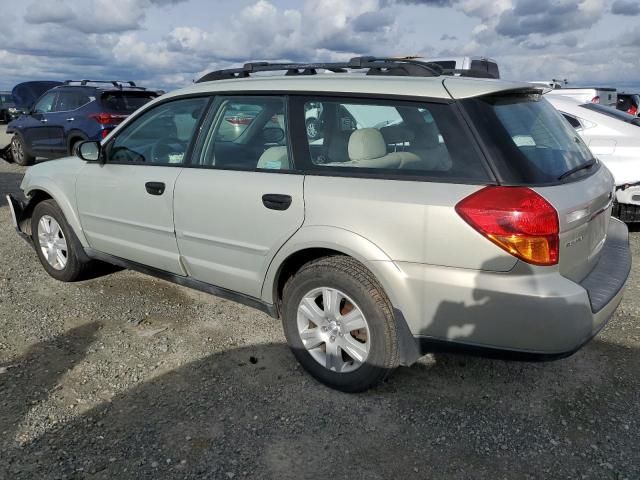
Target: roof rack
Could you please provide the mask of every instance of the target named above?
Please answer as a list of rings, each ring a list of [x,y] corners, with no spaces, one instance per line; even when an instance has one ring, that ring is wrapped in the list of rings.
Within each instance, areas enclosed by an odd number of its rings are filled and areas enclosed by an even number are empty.
[[[238,78],[248,78],[252,74],[260,72],[267,72],[286,71],[285,76],[315,75],[321,69],[337,73],[345,73],[350,70],[359,70],[366,69],[368,75],[412,76],[419,77],[434,77],[449,73],[436,64],[405,58],[380,58],[368,56],[355,57],[346,62],[322,63],[280,63],[258,62],[246,63],[243,67],[219,70],[210,72],[198,79],[195,83]]]
[[[65,85],[78,84],[81,86],[85,86],[90,83],[95,84],[95,83],[104,84],[109,84],[117,88],[121,89],[124,87],[140,89],[145,90],[145,88],[136,86],[135,82],[131,81],[109,80],[94,80],[84,79],[82,80],[66,80],[64,83]]]

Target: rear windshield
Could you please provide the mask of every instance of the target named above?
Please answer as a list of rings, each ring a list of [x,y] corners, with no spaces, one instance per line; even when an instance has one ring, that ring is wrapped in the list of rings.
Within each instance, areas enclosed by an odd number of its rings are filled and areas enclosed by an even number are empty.
[[[112,112],[124,113],[128,114],[132,113],[139,108],[158,96],[155,92],[133,92],[123,91],[121,92],[107,92],[102,94],[101,98],[104,108]]]
[[[604,115],[621,120],[628,123],[632,123],[638,125],[636,122],[636,117],[625,112],[604,105],[588,103],[581,105],[581,107],[590,110],[595,111]]]
[[[521,184],[547,184],[573,180],[592,171],[593,157],[590,151],[578,134],[550,104],[538,94],[514,94],[507,95],[482,97],[463,101],[464,106],[483,139],[492,161],[496,165],[506,182]],[[575,174],[567,173],[575,170]]]

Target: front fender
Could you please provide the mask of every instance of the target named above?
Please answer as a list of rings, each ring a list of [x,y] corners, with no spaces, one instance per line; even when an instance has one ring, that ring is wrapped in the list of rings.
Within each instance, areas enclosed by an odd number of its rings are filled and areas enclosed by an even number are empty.
[[[71,176],[65,182],[62,187],[50,177],[46,176],[33,175],[25,178],[21,187],[27,197],[31,199],[36,191],[41,191],[45,193],[55,200],[81,244],[85,248],[89,246],[84,234],[77,212],[75,198],[75,176]]]

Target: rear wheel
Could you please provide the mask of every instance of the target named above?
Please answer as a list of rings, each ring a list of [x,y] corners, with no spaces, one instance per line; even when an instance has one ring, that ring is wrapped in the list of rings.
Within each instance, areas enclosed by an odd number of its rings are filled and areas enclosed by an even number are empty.
[[[81,279],[89,269],[92,263],[84,257],[83,252],[79,252],[81,245],[65,218],[62,212],[53,200],[46,200],[36,205],[31,220],[31,228],[34,245],[39,258],[43,266],[50,276],[60,281],[69,282]]]
[[[18,134],[13,136],[11,143],[11,151],[13,159],[17,164],[24,166],[28,166],[32,165],[35,161],[35,157],[28,154],[23,140]]]
[[[310,140],[314,140],[318,139],[321,135],[321,129],[320,124],[318,120],[314,118],[310,118],[306,120],[306,130],[307,136]]]
[[[77,138],[72,140],[69,144],[69,150],[68,152],[69,156],[73,156],[76,154],[76,150],[77,146],[84,140]]]
[[[327,257],[308,263],[286,283],[283,294],[283,324],[288,343],[297,359],[308,372],[322,383],[345,392],[358,392],[370,388],[383,381],[398,365],[398,343],[395,323],[390,302],[378,282],[364,266],[350,257]]]

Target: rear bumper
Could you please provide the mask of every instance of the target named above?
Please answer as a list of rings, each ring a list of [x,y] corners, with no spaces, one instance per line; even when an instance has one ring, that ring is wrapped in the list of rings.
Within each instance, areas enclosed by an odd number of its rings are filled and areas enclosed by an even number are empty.
[[[9,193],[6,198],[10,211],[13,223],[17,233],[22,238],[31,246],[33,245],[32,237],[28,234],[24,232],[21,226],[25,218],[25,211],[27,210],[27,206],[20,201],[15,198]]]
[[[486,354],[511,352],[523,357],[545,359],[563,357],[572,354],[597,334],[606,324],[622,300],[624,286],[630,273],[631,261],[627,227],[620,221],[612,219],[600,260],[592,272],[579,284],[547,268],[533,267],[519,262],[511,272],[497,273],[410,264],[398,264],[416,304],[398,305],[416,342],[420,345],[422,352],[461,350]]]

